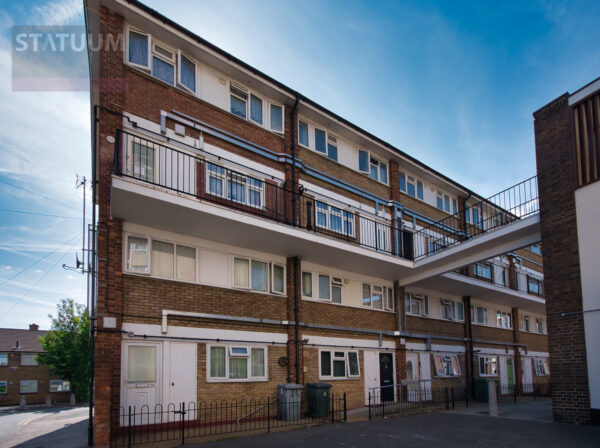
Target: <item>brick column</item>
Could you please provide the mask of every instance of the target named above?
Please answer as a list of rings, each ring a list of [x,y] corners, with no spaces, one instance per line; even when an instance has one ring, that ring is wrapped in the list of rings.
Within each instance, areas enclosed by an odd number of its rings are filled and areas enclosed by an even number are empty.
[[[302,321],[301,279],[301,260],[297,257],[287,257],[287,298],[288,302],[287,313],[287,319],[291,322],[295,322],[297,317],[298,321]],[[300,384],[304,384],[304,375],[302,333],[302,329],[293,325],[288,325],[288,382]]]

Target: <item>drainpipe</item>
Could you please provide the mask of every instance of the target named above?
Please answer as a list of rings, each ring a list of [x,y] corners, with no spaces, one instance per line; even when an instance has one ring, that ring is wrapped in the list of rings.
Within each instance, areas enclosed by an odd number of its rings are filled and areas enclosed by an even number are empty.
[[[298,257],[294,257],[294,302],[295,300],[294,307],[295,331],[295,370],[296,384],[300,384],[299,377],[299,367],[300,363],[299,348],[299,284],[298,272],[299,273]]]
[[[467,205],[466,204],[467,200],[472,196],[472,194],[470,191],[467,197],[463,199],[462,219],[463,223],[463,231],[466,236],[467,231],[466,212]]]
[[[299,100],[298,94],[296,94],[295,101],[291,111],[291,145],[292,167],[292,203],[293,211],[292,215],[293,219],[293,226],[297,226],[297,208],[296,181],[296,156],[295,133],[296,111]],[[298,321],[296,316],[296,321]]]

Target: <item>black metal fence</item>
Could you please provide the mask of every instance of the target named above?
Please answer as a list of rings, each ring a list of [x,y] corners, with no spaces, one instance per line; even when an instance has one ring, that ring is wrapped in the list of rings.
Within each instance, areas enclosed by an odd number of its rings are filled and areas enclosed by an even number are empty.
[[[295,191],[261,173],[241,172],[223,166],[225,159],[213,160],[197,154],[180,150],[118,129],[115,140],[114,174],[131,178],[181,194],[215,203],[275,221],[325,235],[377,251],[397,256],[408,251],[401,251],[397,240],[400,232],[386,219],[373,219],[363,213],[359,214],[348,205],[328,198],[320,198],[302,189]]]
[[[346,397],[345,393],[341,395],[316,395],[309,398],[303,393],[299,398],[284,399],[269,397],[252,399],[209,401],[162,405],[121,408],[119,419],[119,428],[112,436],[111,447],[128,447],[159,442],[172,442],[173,446],[183,445],[190,441],[200,441],[204,438],[242,432],[267,432],[281,428],[302,425],[334,423],[347,421]]]
[[[452,215],[425,227],[414,234],[415,259],[426,257],[476,236],[539,212],[537,176],[532,177],[475,204],[463,207]]]
[[[534,401],[539,398],[550,397],[551,395],[551,383],[528,383],[530,384],[497,385],[496,391],[498,401],[506,403],[511,402],[516,403],[530,401]]]
[[[369,419],[391,415],[405,415],[468,407],[469,405],[469,398],[464,387],[429,387],[419,383],[405,385],[393,385],[370,389],[368,398],[369,406]]]

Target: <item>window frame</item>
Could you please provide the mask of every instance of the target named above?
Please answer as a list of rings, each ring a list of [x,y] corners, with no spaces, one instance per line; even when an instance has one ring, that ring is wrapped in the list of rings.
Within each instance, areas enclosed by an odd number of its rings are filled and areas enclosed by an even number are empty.
[[[247,174],[243,172],[232,171],[222,165],[209,161],[205,161],[204,180],[206,194],[230,201],[240,205],[253,208],[259,210],[264,210],[266,206],[265,201],[265,187],[266,183],[264,179],[258,178]],[[232,199],[231,191],[234,183],[244,186],[244,201]],[[217,179],[221,182],[221,194],[211,191],[211,185],[210,178],[211,176]],[[250,191],[260,192],[260,205],[256,205],[250,202]],[[261,186],[260,188],[255,185],[250,180],[260,182]],[[228,171],[230,174],[228,177]],[[214,167],[217,169],[212,169]]]
[[[328,302],[336,304],[343,304],[343,295],[344,279],[341,277],[337,277],[334,275],[332,275],[319,272],[316,273],[317,283],[317,295],[316,300],[323,302]],[[329,293],[329,298],[322,298],[320,294],[320,277],[328,277]],[[339,288],[340,292],[340,302],[334,301],[334,288]]]
[[[356,214],[343,208],[332,205],[324,201],[319,200],[315,198],[314,201],[314,217],[315,215],[314,223],[315,227],[346,236],[351,238],[355,238],[356,230]],[[331,215],[339,217],[341,224],[341,230],[332,229],[332,222]],[[322,225],[317,218],[317,209],[319,209],[321,213],[325,213],[326,224]],[[350,225],[350,233],[344,232],[348,225]],[[326,205],[326,208],[321,207]]]
[[[0,353],[0,367],[7,366],[8,366],[8,353]],[[5,357],[6,358],[6,362],[2,362],[1,359]]]
[[[311,299],[311,300],[315,298],[314,295],[315,288],[314,287],[314,279],[313,272],[309,271],[301,271],[302,282],[301,287],[301,294],[303,298]],[[306,295],[305,293],[304,282],[304,277],[305,275],[310,276],[310,285],[311,289],[310,291],[310,295]]]
[[[546,328],[544,319],[536,318],[536,327],[535,327],[537,335],[538,334],[546,334],[545,329]]]
[[[429,296],[425,294],[419,293],[411,293],[407,292],[404,297],[405,303],[405,312],[406,314],[418,317],[429,317]],[[413,305],[414,301],[420,303],[419,307],[422,309],[422,312],[417,314],[413,312]]]
[[[524,332],[530,332],[530,319],[529,315],[521,315],[521,317],[520,330]]]
[[[71,390],[71,384],[70,382],[66,380],[56,379],[50,379],[49,382],[49,393],[59,393],[70,392]],[[54,387],[58,385],[59,382],[61,386],[61,390],[53,390],[53,386]],[[68,388],[64,388],[65,385],[68,385]]]
[[[231,254],[231,288],[240,290],[249,291],[256,293],[268,294],[280,296],[285,296],[287,292],[286,283],[286,265],[279,262],[272,262],[257,258],[241,255]],[[266,291],[253,288],[252,279],[252,262],[267,264],[267,289]],[[235,285],[235,259],[246,260],[248,263],[248,279],[249,283],[248,287]],[[278,266],[282,268],[283,272],[283,292],[277,292],[273,289],[274,281],[274,266]]]
[[[151,276],[151,238],[137,234],[131,234],[126,234],[125,237],[126,242],[125,263],[125,271],[131,273]],[[141,239],[145,239],[147,244],[146,247],[146,271],[138,271],[131,268],[131,257],[129,253],[130,246],[129,245],[129,238],[131,237]]]
[[[358,379],[361,377],[360,358],[359,350],[328,348],[321,348],[318,353],[318,367],[319,379],[324,379],[333,381],[336,380],[351,380]],[[330,353],[330,375],[323,375],[322,366],[322,352],[326,352]],[[339,362],[343,360],[345,364],[345,376],[335,376],[334,364],[335,360]],[[354,353],[356,357],[358,370],[358,374],[351,374],[349,353]],[[344,357],[334,356],[338,353],[344,353]]]
[[[399,170],[399,191],[409,196],[419,200],[424,201],[424,184],[422,180],[411,174],[406,171]],[[415,195],[410,195],[408,185],[410,184],[413,186]],[[404,184],[404,189],[402,188]],[[409,179],[412,178],[412,181]]]
[[[38,366],[39,364],[37,357],[38,355],[35,353],[21,353],[20,362],[20,366]],[[24,363],[24,356],[28,357],[32,357],[33,361],[30,363]]]
[[[151,72],[151,64],[150,56],[152,53],[152,38],[150,33],[145,32],[133,27],[129,26],[126,29],[127,48],[124,53],[125,63],[134,67],[140,68],[146,72]],[[147,65],[145,66],[130,61],[129,55],[130,45],[130,33],[133,32],[137,34],[146,36],[148,44],[147,57]]]
[[[488,325],[488,322],[487,307],[486,307],[482,305],[471,305],[471,322],[472,324],[481,325]],[[481,309],[483,314],[483,322],[480,322],[478,318],[478,310]]]
[[[268,364],[268,344],[231,344],[211,343],[206,345],[206,383],[238,382],[262,382],[269,381]],[[220,347],[225,349],[225,377],[211,377],[211,349]],[[231,357],[236,359],[243,358],[247,358],[247,374],[246,378],[230,378],[229,362]],[[257,350],[263,350],[263,358],[264,376],[252,376],[252,349]],[[243,347],[248,351],[246,355],[237,354],[231,355],[231,348],[240,348]]]
[[[0,380],[0,387],[4,386],[4,390],[3,393],[0,389],[0,395],[4,395],[8,394],[8,381],[6,380]]]
[[[39,383],[38,385],[38,380],[20,380],[19,383],[19,393],[22,394],[34,394],[38,393],[39,388],[38,390]],[[25,385],[35,385],[35,390],[33,390],[23,391],[24,384]]]
[[[278,134],[284,134],[285,128],[285,105],[277,103],[269,100],[268,103],[268,119],[267,119],[270,130]],[[272,107],[277,107],[281,108],[281,129],[276,129],[272,127]]]
[[[479,355],[479,377],[497,377],[499,374],[499,359],[497,355]],[[486,365],[490,365],[490,367],[494,367],[495,372],[489,374],[482,371],[482,367],[488,366]],[[482,366],[482,360],[485,361]]]
[[[196,94],[197,87],[198,73],[198,67],[195,61],[179,49],[178,48],[177,57],[177,81],[178,87],[181,87],[191,93]],[[182,58],[186,59],[193,64],[194,68],[194,90],[191,89],[183,83],[181,78],[182,70],[181,68],[182,64]]]
[[[457,354],[453,353],[433,353],[433,363],[435,376],[437,377],[448,378],[459,377],[463,374],[461,372],[460,361]],[[447,362],[449,362],[453,373],[447,374],[445,367]],[[444,372],[439,372],[437,359],[435,358],[439,358],[441,363],[444,368]],[[454,368],[455,366],[453,360],[457,361],[456,362],[457,372]]]
[[[441,319],[454,322],[464,322],[464,303],[459,301],[454,300],[445,298],[440,298],[440,313]],[[450,311],[449,317],[446,317],[445,312],[446,306]]]
[[[538,376],[546,376],[550,375],[549,364],[549,358],[534,358],[534,365],[535,375]]]
[[[389,185],[389,164],[380,158],[372,154],[371,151],[365,149],[357,148],[357,171],[365,175],[371,179],[381,183],[385,185]],[[371,169],[373,164],[372,159],[374,159],[377,163],[377,178],[371,177]],[[366,155],[367,160],[367,169],[365,170],[361,169],[361,153]],[[386,180],[384,183],[381,179],[381,165],[385,166],[385,172]]]
[[[156,42],[152,42],[151,48],[150,69],[150,74],[155,78],[160,81],[172,86],[176,86],[178,77],[177,68],[177,52],[168,46],[161,43],[159,44]],[[173,67],[173,82],[171,83],[161,78],[157,77],[154,73],[154,68],[153,59],[154,57],[169,65]],[[168,57],[162,54],[158,51],[156,49],[157,46],[162,49],[168,52],[172,52],[172,57],[169,61]]]
[[[362,307],[378,311],[394,311],[393,302],[393,288],[386,285],[365,282],[361,282],[361,294],[360,301]],[[373,290],[380,287],[382,300],[381,303],[381,308],[376,308],[373,304]],[[364,291],[365,286],[369,288],[369,303],[367,306],[365,303]],[[388,301],[391,296],[391,307],[389,307]]]
[[[498,328],[507,329],[513,329],[512,314],[512,313],[504,311],[498,310],[497,309],[496,316],[496,325]]]
[[[270,263],[271,267],[271,285],[270,289],[271,293],[278,295],[286,295],[286,269],[284,265],[279,263]],[[277,291],[275,288],[275,267],[280,267],[282,270],[282,291]]]

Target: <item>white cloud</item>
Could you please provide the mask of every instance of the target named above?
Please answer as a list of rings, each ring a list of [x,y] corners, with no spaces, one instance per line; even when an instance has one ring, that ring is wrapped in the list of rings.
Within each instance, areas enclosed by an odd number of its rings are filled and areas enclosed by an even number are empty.
[[[35,6],[33,10],[33,20],[37,22],[37,24],[60,25],[64,25],[71,24],[75,21],[80,22],[83,18],[83,2],[80,0],[63,0],[50,3],[40,6]]]

